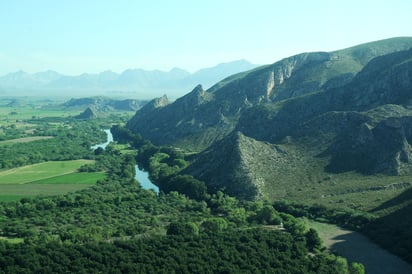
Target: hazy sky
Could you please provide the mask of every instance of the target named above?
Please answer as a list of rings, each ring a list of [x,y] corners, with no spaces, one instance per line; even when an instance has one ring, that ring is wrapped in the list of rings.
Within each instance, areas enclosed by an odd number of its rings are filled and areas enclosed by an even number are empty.
[[[109,70],[120,72],[128,68],[136,68],[169,70],[175,66],[191,71],[238,59],[245,59],[258,64],[272,63],[282,58],[298,53],[310,51],[331,51],[370,41],[399,36],[412,36],[412,1],[407,0],[259,0],[84,0],[0,0],[0,75],[19,70],[35,72],[51,69],[62,73],[75,75],[84,72],[94,73]]]

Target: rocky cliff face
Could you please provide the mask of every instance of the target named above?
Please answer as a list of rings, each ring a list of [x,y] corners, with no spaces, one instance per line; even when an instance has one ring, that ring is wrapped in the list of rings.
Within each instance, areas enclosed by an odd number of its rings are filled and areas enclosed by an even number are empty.
[[[412,96],[410,92],[412,80],[412,49],[377,58],[368,65],[348,84],[342,87],[329,89],[309,95],[297,97],[275,104],[269,104],[253,107],[244,112],[237,124],[237,129],[256,139],[276,142],[289,135],[297,135],[308,134],[307,130],[303,131],[307,124],[335,112],[356,112],[364,116],[363,112],[369,111],[369,116],[375,119],[379,116],[396,115],[397,110],[387,107],[385,114],[382,107],[388,105],[399,105],[408,106]],[[403,115],[408,115],[407,108],[401,107]],[[336,120],[334,124],[340,124]]]
[[[403,105],[411,103],[410,93],[412,78],[412,50],[408,50],[391,54],[372,60],[345,89],[346,103],[343,107],[348,108],[348,107],[359,110],[367,110],[385,104],[398,104]]]
[[[229,194],[243,198],[250,199],[258,198],[263,196],[264,180],[261,176],[265,172],[257,167],[263,167],[265,162],[269,162],[279,157],[277,150],[273,148],[270,144],[259,142],[246,136],[239,132],[233,132],[222,140],[218,141],[205,151],[200,154],[189,168],[183,172],[188,173],[198,178],[207,182],[209,190],[218,190],[223,189]]]
[[[206,181],[211,189],[225,189],[228,193],[244,198],[257,198],[268,192],[276,193],[276,197],[286,196],[292,180],[297,188],[324,181],[322,176],[352,171],[365,174],[384,174],[393,175],[412,174],[412,92],[412,50],[402,50],[412,48],[412,39],[397,39],[369,44],[331,53],[310,53],[294,56],[273,64],[227,78],[206,91],[198,86],[190,93],[172,103],[145,114],[142,108],[127,126],[158,144],[170,144],[204,151],[198,155],[190,166],[184,171]]]
[[[272,105],[256,106],[243,113],[236,128],[254,139],[278,143],[287,138],[304,139],[309,146],[306,151],[319,152],[318,157],[331,157],[326,169],[330,172],[338,172],[356,171],[368,174],[384,173],[390,175],[402,175],[411,173],[411,133],[412,108],[410,103],[412,98],[412,80],[411,76],[412,68],[412,49],[377,58],[369,63],[350,84],[340,88],[327,90],[323,92],[299,98],[283,103],[281,107],[276,108]]]
[[[228,134],[235,128],[240,129],[245,128],[245,119],[238,125],[239,118],[251,108],[255,108],[263,112],[268,109],[268,115],[273,117],[274,109],[279,109],[279,118],[284,112],[286,116],[281,124],[289,124],[288,119],[293,119],[289,113],[291,109],[283,110],[283,104],[293,107],[304,116],[317,114],[319,110],[325,111],[332,108],[327,100],[334,104],[344,95],[340,92],[330,93],[329,98],[321,98],[322,102],[317,102],[315,97],[307,106],[307,101],[299,99],[304,95],[316,92],[323,92],[333,89],[339,89],[351,82],[356,74],[373,58],[388,53],[407,49],[412,47],[412,39],[403,39],[386,40],[329,53],[324,52],[308,53],[301,54],[287,58],[275,63],[229,77],[218,83],[206,91],[197,86],[193,91],[163,108],[154,108],[150,114],[139,110],[128,126],[131,130],[136,131],[157,144],[171,144],[184,146],[197,150],[205,149],[215,141],[221,139]],[[285,101],[294,98],[299,98],[293,104]],[[282,125],[276,125],[280,130],[284,131]],[[280,135],[276,132],[268,135]],[[270,107],[265,107],[269,103]]]
[[[403,175],[412,173],[412,156],[411,137],[410,133],[412,124],[412,116],[405,116],[407,117],[397,118],[391,117],[384,120],[379,123],[374,127],[367,123],[360,124],[350,132],[341,135],[337,141],[331,145],[326,154],[332,155],[330,163],[326,169],[332,172],[344,172],[353,170],[367,174],[383,173],[390,175]]]
[[[201,145],[210,138],[201,134],[209,133],[210,137],[215,139],[222,135],[227,134],[233,128],[225,120],[225,118],[219,110],[219,106],[212,103],[215,100],[214,95],[206,91],[199,85],[189,93],[170,104],[162,104],[157,107],[150,107],[160,99],[155,99],[149,106],[143,108],[128,122],[127,127],[138,132],[145,138],[149,139],[156,144],[183,144],[187,142]]]

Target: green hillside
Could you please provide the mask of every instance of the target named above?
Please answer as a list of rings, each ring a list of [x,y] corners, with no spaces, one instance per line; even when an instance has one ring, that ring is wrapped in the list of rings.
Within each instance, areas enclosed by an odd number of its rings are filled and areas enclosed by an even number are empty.
[[[383,205],[402,196],[412,188],[412,85],[412,38],[404,37],[373,42],[333,52],[303,53],[226,79],[207,90],[198,87],[184,97],[141,114],[139,112],[128,122],[127,127],[157,145],[170,145],[191,152],[190,163],[180,174],[189,174],[205,183],[210,192],[222,191],[243,199],[267,199],[271,201],[287,200],[309,205],[320,204],[337,210],[373,214],[374,221],[365,226],[365,231],[380,231],[371,234],[379,243],[404,256],[411,250],[407,244],[390,244],[403,242],[411,235],[406,228],[409,219],[400,225],[384,226],[385,220],[392,220],[410,212],[409,200],[401,205],[380,209]],[[383,234],[393,226],[392,233]]]

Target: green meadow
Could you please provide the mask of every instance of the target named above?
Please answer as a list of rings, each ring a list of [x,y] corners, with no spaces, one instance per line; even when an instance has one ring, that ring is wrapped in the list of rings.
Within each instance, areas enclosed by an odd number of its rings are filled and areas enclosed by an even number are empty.
[[[0,141],[0,145],[14,144],[19,143],[23,143],[35,141],[41,140],[45,140],[53,138],[53,136],[34,136],[30,137],[25,137],[14,139],[2,141]]]
[[[89,173],[84,172],[80,173],[73,173],[54,177],[50,178],[43,179],[29,183],[32,184],[62,184],[83,185],[89,185],[94,184],[99,180],[104,179],[105,175],[104,173]]]
[[[47,162],[0,171],[0,201],[11,201],[20,199],[24,197],[42,195],[52,195],[63,194],[89,187],[105,177],[105,173],[80,173],[77,171],[82,165],[94,162],[90,160],[74,160],[72,161],[57,161]]]
[[[63,110],[56,107],[44,108],[36,102],[36,106],[34,106],[32,102],[25,102],[21,105],[13,106],[6,106],[2,105],[0,100],[0,120],[5,121],[9,120],[11,122],[15,122],[15,120],[21,120],[37,118],[52,117],[67,117],[79,114],[79,110]]]

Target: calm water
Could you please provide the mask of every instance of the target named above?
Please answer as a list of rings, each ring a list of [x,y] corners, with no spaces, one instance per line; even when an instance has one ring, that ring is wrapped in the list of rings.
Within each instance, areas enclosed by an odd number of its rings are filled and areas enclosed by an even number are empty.
[[[159,188],[150,181],[148,173],[144,171],[139,169],[137,165],[135,166],[136,174],[135,179],[140,183],[143,189],[151,189],[155,191],[157,193],[159,193]],[[96,144],[90,148],[94,150],[100,147],[104,149],[108,146],[107,145],[113,142],[113,136],[109,129],[104,130],[104,131],[107,135],[107,140],[106,142],[101,144]]]
[[[146,171],[140,170],[138,166],[137,165],[135,166],[136,174],[135,179],[140,183],[143,189],[151,189],[155,191],[157,193],[159,193],[159,188],[151,182],[148,176],[149,175]]]

